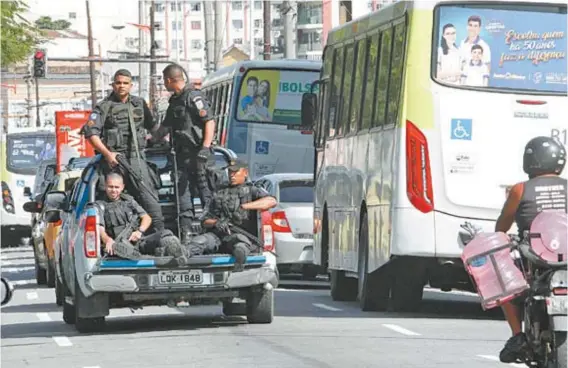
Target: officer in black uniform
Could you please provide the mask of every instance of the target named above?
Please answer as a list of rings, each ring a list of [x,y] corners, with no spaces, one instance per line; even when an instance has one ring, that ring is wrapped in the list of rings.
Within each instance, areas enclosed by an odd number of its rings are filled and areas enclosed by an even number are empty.
[[[215,192],[208,211],[204,215],[203,226],[206,230],[205,234],[194,237],[190,242],[187,251],[190,257],[202,254],[209,254],[218,252],[231,254],[235,257],[236,269],[241,269],[248,255],[252,252],[259,251],[259,246],[254,244],[250,239],[243,235],[231,230],[229,224],[235,225],[252,234],[257,233],[257,220],[256,211],[267,210],[276,206],[277,201],[264,190],[246,182],[248,175],[248,166],[243,160],[237,160],[232,162],[228,168],[230,176],[230,186]]]
[[[168,230],[159,231],[145,237],[144,235],[152,223],[152,219],[142,207],[130,196],[123,193],[124,187],[123,177],[118,173],[108,173],[105,182],[105,189],[106,195],[104,199],[95,202],[101,213],[99,227],[100,237],[106,254],[118,256],[129,259],[141,259],[143,254],[150,255],[170,255],[168,253],[181,249],[181,245],[178,239]],[[117,239],[126,228],[130,228],[122,235],[122,239]],[[136,248],[133,244],[137,244]]]
[[[510,230],[512,224],[516,222],[520,237],[524,236],[524,232],[529,230],[534,219],[540,212],[549,210],[562,211],[566,213],[568,205],[567,193],[568,185],[567,180],[560,176],[566,164],[567,155],[565,147],[556,139],[543,136],[532,138],[526,145],[523,157],[523,169],[530,179],[516,184],[510,189],[508,196],[495,227],[495,231],[506,233]],[[511,363],[521,360],[527,342],[522,331],[522,323],[521,312],[524,298],[520,297],[515,300],[502,304],[502,308],[513,335],[506,343],[500,354],[500,361],[504,363]]]
[[[158,198],[155,181],[152,177],[153,173],[146,162],[144,151],[146,144],[146,130],[154,131],[158,128],[144,99],[129,94],[132,86],[131,74],[128,70],[120,69],[114,74],[113,89],[112,94],[102,101],[94,108],[88,121],[82,129],[85,136],[95,148],[96,152],[102,154],[105,160],[101,166],[103,175],[118,169],[126,180],[126,189],[144,208],[152,218],[153,229],[160,232],[164,227],[164,220]],[[134,178],[131,173],[118,166],[117,155],[120,154],[126,158],[138,179]]]
[[[198,191],[201,202],[205,212],[211,199],[211,191],[208,184],[207,175],[207,169],[208,161],[214,159],[211,147],[214,136],[215,126],[209,104],[201,91],[195,89],[184,80],[184,70],[179,66],[171,63],[163,71],[163,78],[166,89],[174,94],[171,97],[164,121],[153,135],[155,139],[160,139],[166,135],[172,130],[173,141],[177,159],[177,165],[179,173],[178,183],[180,211],[180,223],[182,238],[182,242],[189,240],[194,213],[192,194]]]

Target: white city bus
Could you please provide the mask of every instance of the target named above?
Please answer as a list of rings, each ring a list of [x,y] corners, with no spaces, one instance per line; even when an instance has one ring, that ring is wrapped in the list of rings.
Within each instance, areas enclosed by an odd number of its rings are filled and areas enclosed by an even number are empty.
[[[2,243],[7,241],[12,243],[20,238],[30,236],[31,215],[25,212],[22,207],[25,202],[29,201],[29,197],[23,193],[25,187],[33,188],[37,170],[43,160],[55,159],[55,134],[53,130],[40,130],[36,128],[11,128],[8,134],[3,134],[0,143],[0,162],[1,166],[2,202],[0,206],[0,220],[2,235]]]
[[[251,179],[274,173],[313,173],[313,136],[311,131],[300,130],[301,119],[300,115],[302,94],[308,91],[312,82],[318,79],[321,68],[321,62],[301,60],[260,60],[258,61],[243,61],[224,68],[208,75],[204,80],[201,87],[210,102],[217,125],[216,134],[217,143],[232,150],[239,156],[247,160],[249,164]]]
[[[493,231],[509,186],[526,179],[521,166],[524,146],[533,136],[557,136],[565,145],[568,124],[566,41],[566,3],[550,0],[546,2],[502,1],[401,1],[330,31],[324,53],[314,131],[316,144],[314,262],[327,267],[331,275],[331,295],[336,300],[359,300],[363,310],[383,310],[390,301],[395,310],[407,310],[419,306],[425,284],[447,291],[453,289],[473,290],[460,260],[463,247],[459,235],[461,225],[468,221],[486,231]],[[302,125],[310,127],[309,118]]]

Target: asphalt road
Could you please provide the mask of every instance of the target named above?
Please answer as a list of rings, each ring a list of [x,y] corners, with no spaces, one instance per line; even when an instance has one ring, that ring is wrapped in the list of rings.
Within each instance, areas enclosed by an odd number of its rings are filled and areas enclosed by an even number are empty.
[[[463,293],[445,293],[427,290],[421,313],[414,314],[376,313],[361,312],[356,303],[333,302],[327,290],[321,288],[322,282],[315,284],[287,280],[276,292],[276,317],[271,325],[248,325],[242,317],[222,317],[221,307],[198,307],[175,309],[164,307],[150,307],[133,313],[128,309],[112,310],[107,320],[106,333],[80,335],[62,321],[61,309],[55,305],[54,290],[35,285],[31,247],[1,249],[2,274],[17,284],[13,300],[1,309],[1,362],[3,367],[81,368],[206,367],[225,368],[240,367],[300,368],[357,367],[434,367],[487,368],[505,366],[499,362],[497,356],[510,332],[498,311],[482,312],[475,296]]]

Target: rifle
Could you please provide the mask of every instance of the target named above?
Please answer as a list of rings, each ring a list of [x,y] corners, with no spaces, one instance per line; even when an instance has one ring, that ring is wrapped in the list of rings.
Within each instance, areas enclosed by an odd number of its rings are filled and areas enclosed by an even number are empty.
[[[130,165],[127,160],[122,154],[118,154],[116,157],[117,161],[121,167],[122,167],[131,175],[134,180],[135,181],[141,185],[143,189],[149,193],[156,201],[159,201],[159,198],[157,194],[152,190],[144,183],[143,179]]]
[[[132,234],[136,218],[134,218],[119,234],[114,240],[113,249],[116,255],[122,258],[133,260],[139,260],[143,258],[143,256],[140,252],[127,238]]]
[[[245,236],[249,239],[250,239],[253,244],[258,248],[263,251],[265,251],[264,246],[260,239],[238,226],[234,224],[229,222],[228,225],[230,230],[235,233],[238,234]],[[276,253],[272,251],[267,251],[270,253],[277,257],[279,256]]]

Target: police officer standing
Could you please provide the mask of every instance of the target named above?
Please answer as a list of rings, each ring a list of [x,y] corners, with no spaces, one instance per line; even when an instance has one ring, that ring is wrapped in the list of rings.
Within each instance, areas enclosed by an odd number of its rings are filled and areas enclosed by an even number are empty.
[[[163,215],[158,200],[158,194],[151,178],[151,170],[145,160],[146,129],[152,131],[158,128],[144,99],[130,94],[132,76],[128,70],[120,69],[115,73],[112,86],[114,91],[93,109],[88,121],[82,129],[85,136],[95,148],[96,152],[102,154],[105,160],[102,165],[102,173],[105,174],[118,169],[126,180],[126,189],[151,216],[154,230],[161,231],[164,227]],[[118,166],[117,155],[119,154],[126,158],[134,173],[128,172]]]
[[[252,252],[259,250],[259,246],[245,235],[238,233],[231,229],[230,224],[238,226],[247,232],[253,234],[257,231],[257,220],[256,211],[267,210],[277,205],[276,199],[268,194],[264,189],[256,187],[246,182],[248,175],[248,166],[243,160],[234,160],[228,168],[230,176],[230,186],[214,193],[210,207],[204,215],[203,226],[206,230],[205,234],[194,237],[189,244],[187,251],[190,257],[196,255],[219,252],[232,254],[235,258],[235,266],[237,270],[242,268],[247,256]]]
[[[179,173],[178,183],[180,212],[179,216],[182,238],[182,242],[187,241],[191,235],[191,227],[193,219],[193,208],[192,191],[198,190],[201,203],[205,212],[211,200],[211,191],[208,185],[206,168],[209,160],[212,156],[212,143],[215,131],[215,123],[211,114],[209,105],[201,91],[195,89],[184,80],[184,70],[178,65],[170,64],[163,71],[163,78],[166,89],[174,94],[170,98],[165,119],[153,135],[155,139],[159,139],[168,134],[171,128]]]

